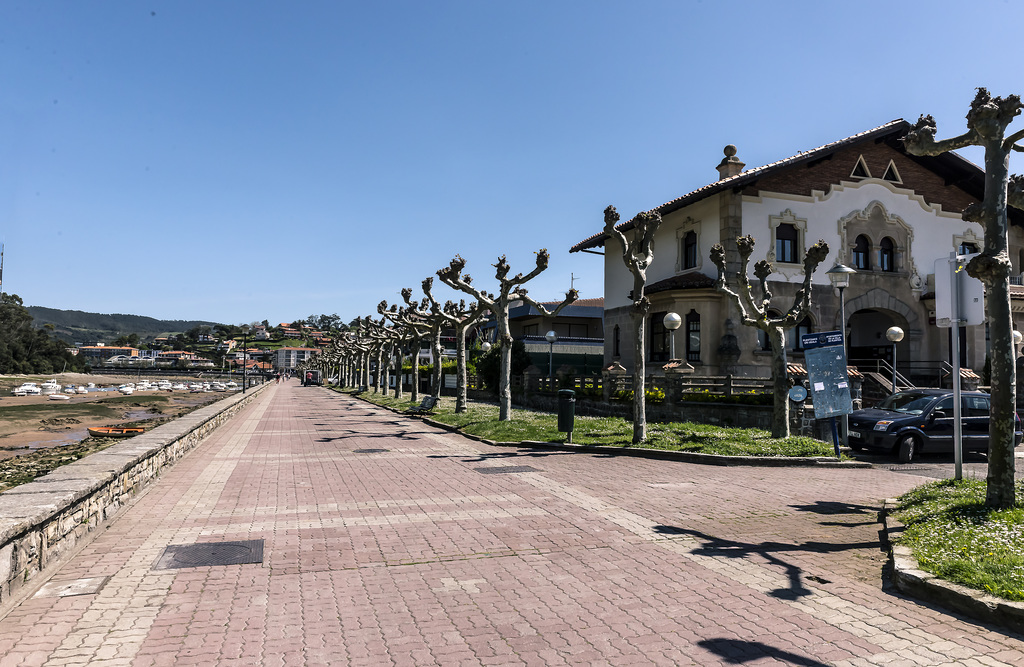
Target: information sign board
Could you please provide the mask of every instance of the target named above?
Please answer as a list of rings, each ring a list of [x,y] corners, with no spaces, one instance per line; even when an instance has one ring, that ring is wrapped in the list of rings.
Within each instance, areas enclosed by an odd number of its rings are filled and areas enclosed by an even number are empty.
[[[805,351],[805,360],[816,419],[823,419],[851,413],[853,409],[848,376],[844,335],[841,331],[827,332],[801,335],[801,344]]]

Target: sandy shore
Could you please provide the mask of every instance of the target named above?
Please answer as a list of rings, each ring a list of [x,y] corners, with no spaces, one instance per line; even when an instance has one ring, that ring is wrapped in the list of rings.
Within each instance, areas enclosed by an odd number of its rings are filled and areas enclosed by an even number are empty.
[[[121,418],[86,416],[72,406],[84,403],[101,401],[121,394],[109,391],[91,391],[86,394],[74,394],[67,400],[55,401],[46,396],[12,396],[11,389],[25,382],[44,382],[50,377],[9,375],[0,377],[0,460],[41,449],[79,442],[88,436],[87,428],[94,426],[108,426],[126,422],[140,422],[174,417],[201,404],[205,404],[224,397],[225,393],[191,393],[186,391],[162,392],[155,390],[140,392],[134,395],[140,399],[140,404],[124,403],[119,406]],[[63,385],[86,385],[91,382],[99,389],[116,387],[123,383],[136,381],[136,376],[93,375],[72,373],[51,376]],[[163,395],[169,399],[157,413],[144,408],[144,397]],[[14,406],[39,406],[32,416],[22,418],[15,416],[19,411],[8,409]],[[174,382],[188,382],[193,378],[169,377]],[[153,382],[156,378],[146,378]]]

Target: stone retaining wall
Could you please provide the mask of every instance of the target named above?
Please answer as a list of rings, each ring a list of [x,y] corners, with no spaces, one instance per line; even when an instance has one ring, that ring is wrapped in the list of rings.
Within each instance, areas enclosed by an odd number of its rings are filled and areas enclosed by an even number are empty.
[[[268,383],[242,394],[240,393],[194,411],[175,420],[59,468],[31,482],[0,493],[0,611],[18,593],[84,541],[160,473],[163,468],[173,464],[268,387]]]

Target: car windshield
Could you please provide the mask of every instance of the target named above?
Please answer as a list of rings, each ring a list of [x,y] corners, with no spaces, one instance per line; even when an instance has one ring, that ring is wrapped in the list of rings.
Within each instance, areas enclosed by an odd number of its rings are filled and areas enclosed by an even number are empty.
[[[882,401],[879,405],[879,409],[917,415],[921,414],[936,398],[934,395],[922,394],[914,392],[903,392],[891,395]]]

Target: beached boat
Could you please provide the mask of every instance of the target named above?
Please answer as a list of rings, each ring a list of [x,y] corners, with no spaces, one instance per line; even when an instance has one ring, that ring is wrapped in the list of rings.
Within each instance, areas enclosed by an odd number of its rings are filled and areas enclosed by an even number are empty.
[[[70,396],[65,394],[55,393],[48,395],[48,400],[70,400]]]
[[[41,390],[34,382],[27,382],[14,389],[12,393],[16,396],[39,395],[41,394]]]
[[[115,438],[129,437],[140,434],[144,432],[144,428],[140,427],[88,427],[89,436],[98,437],[117,437]]]
[[[125,395],[131,395],[134,393],[135,389],[132,385],[121,385],[117,390],[121,393]]]
[[[51,379],[41,384],[40,388],[43,395],[48,395],[56,393],[61,390],[61,386],[55,379]]]
[[[85,394],[89,393],[87,388],[80,385],[76,388],[76,393],[79,394]]]

